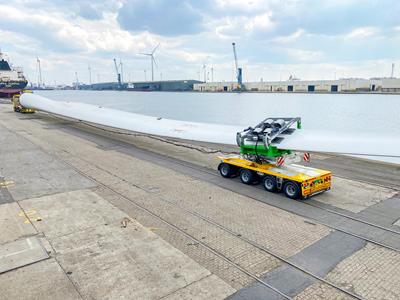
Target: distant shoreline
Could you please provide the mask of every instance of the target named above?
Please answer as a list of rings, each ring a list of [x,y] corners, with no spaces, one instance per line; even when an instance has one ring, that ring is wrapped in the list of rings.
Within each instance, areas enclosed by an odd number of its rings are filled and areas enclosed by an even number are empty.
[[[222,94],[243,93],[251,93],[272,94],[334,94],[362,94],[383,95],[400,95],[400,92],[385,92],[359,91],[355,92],[349,91],[334,92],[322,91],[306,92],[308,91],[294,91],[290,92],[286,91],[236,91],[196,91],[194,90],[190,92],[201,93],[211,93],[209,94],[217,93]]]
[[[171,90],[165,91],[156,91],[158,90],[151,91],[135,90],[137,91],[121,90],[101,90],[81,89],[77,90],[73,89],[59,89],[37,90],[33,89],[34,92],[39,91],[94,91],[101,92],[105,91],[110,92],[108,91],[121,92],[139,92],[148,93],[152,92],[161,93],[193,93],[216,94],[236,94],[240,93],[259,94],[330,94],[334,95],[337,94],[353,94],[351,95],[360,94],[383,95],[400,95],[400,92],[395,92],[359,91],[355,92],[349,91],[334,92],[320,91],[309,92],[305,91],[295,91],[291,92],[283,91],[227,91],[203,91],[191,90],[183,91],[179,90],[175,91]]]

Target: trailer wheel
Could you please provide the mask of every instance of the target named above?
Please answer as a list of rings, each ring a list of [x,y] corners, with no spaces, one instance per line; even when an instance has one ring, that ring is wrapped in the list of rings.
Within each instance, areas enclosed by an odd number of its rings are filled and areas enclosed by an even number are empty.
[[[224,178],[229,178],[231,177],[235,174],[236,170],[234,167],[229,164],[225,163],[220,163],[218,167],[218,169],[220,172],[221,176],[226,177]]]
[[[292,181],[286,181],[283,186],[283,191],[284,193],[288,198],[295,199],[299,198],[300,194],[300,188],[298,184],[296,182]]]
[[[276,192],[278,189],[277,182],[275,177],[270,175],[265,175],[262,181],[262,182],[265,189],[269,192]]]
[[[257,175],[255,172],[247,169],[241,169],[240,172],[239,177],[240,175],[240,180],[245,184],[251,184],[256,181],[257,181],[258,176]]]

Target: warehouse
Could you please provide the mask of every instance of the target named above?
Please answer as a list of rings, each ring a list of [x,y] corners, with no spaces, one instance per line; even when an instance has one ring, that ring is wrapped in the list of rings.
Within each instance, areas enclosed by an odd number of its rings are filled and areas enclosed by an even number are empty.
[[[263,82],[250,82],[244,83],[244,91],[263,92],[300,92],[304,93],[311,92],[333,93],[340,92],[345,93],[350,92],[375,92],[396,93],[400,93],[400,79],[396,78],[375,78],[369,79],[347,78],[349,79],[327,80],[311,80],[309,81],[297,80]],[[204,83],[194,84],[194,90],[202,92],[227,92],[234,91],[237,86],[237,82],[210,82]]]
[[[192,91],[194,83],[201,83],[201,81],[193,80],[166,80],[164,81],[148,81],[136,82],[122,83],[119,86],[118,82],[113,82],[97,83],[90,85],[80,85],[78,89],[99,90],[116,90],[139,91]]]

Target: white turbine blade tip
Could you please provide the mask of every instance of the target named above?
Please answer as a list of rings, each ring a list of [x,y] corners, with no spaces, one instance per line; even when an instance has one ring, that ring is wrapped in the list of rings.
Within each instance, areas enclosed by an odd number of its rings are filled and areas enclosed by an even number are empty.
[[[160,45],[160,42],[153,50],[151,54],[154,54],[156,50],[157,50]]]

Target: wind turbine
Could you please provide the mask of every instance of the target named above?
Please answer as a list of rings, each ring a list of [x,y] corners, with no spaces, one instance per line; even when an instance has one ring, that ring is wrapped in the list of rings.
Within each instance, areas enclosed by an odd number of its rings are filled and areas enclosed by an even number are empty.
[[[37,59],[38,73],[38,86],[40,89],[43,85],[42,73],[41,68],[41,62],[38,56],[37,55]]]
[[[78,90],[79,88],[79,83],[78,74],[75,70],[75,73],[76,85],[75,89]]]
[[[92,84],[92,80],[91,67],[89,63],[88,67],[89,75],[89,83],[91,87]]]
[[[151,53],[138,53],[142,55],[148,56],[150,57],[151,65],[151,78],[153,82],[154,80],[154,63],[157,67],[157,64],[154,57],[154,54],[160,45],[160,42],[153,50]]]

